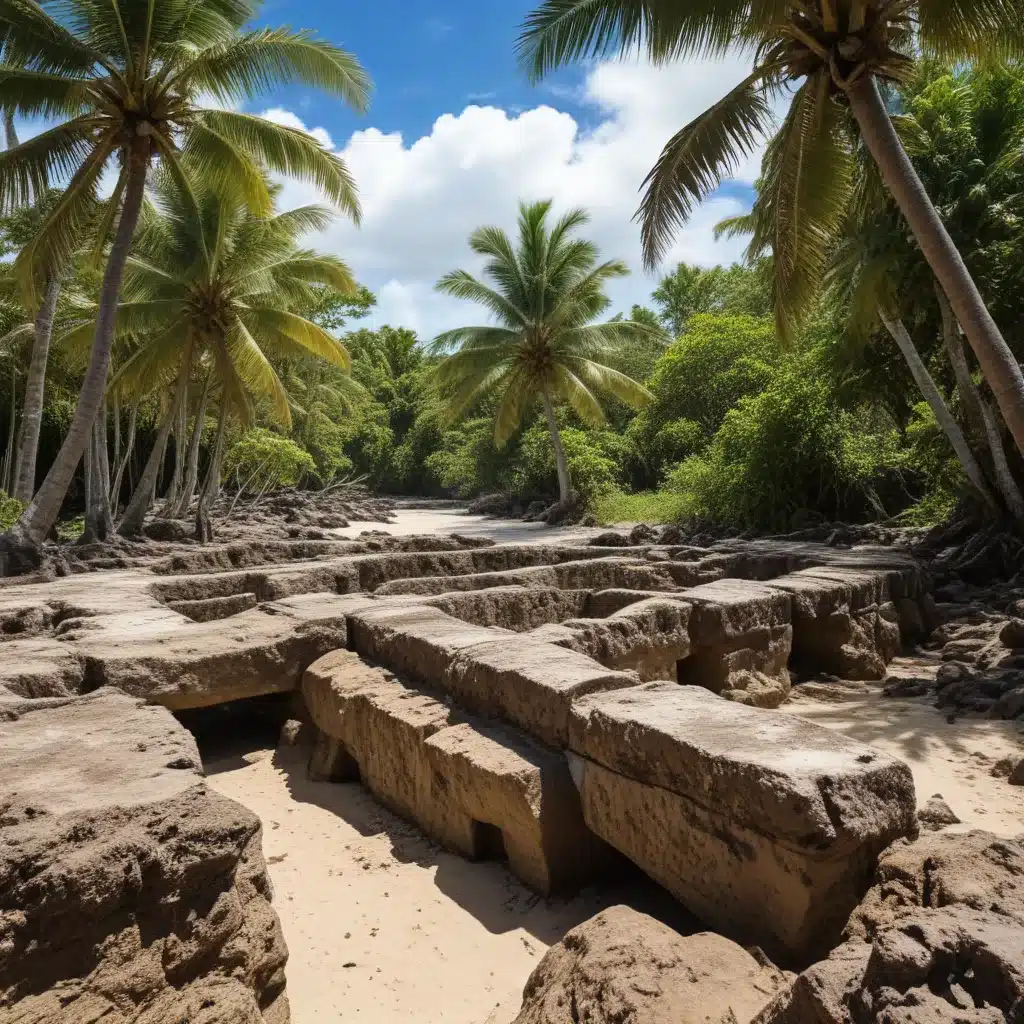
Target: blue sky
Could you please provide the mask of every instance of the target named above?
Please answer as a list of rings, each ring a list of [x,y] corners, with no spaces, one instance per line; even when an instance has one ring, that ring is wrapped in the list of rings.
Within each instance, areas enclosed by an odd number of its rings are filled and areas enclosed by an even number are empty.
[[[361,229],[342,221],[311,242],[348,260],[358,278],[379,296],[374,321],[411,327],[425,337],[480,318],[479,312],[433,292],[438,277],[456,267],[479,271],[465,243],[470,232],[484,222],[513,229],[518,199],[552,198],[558,210],[584,205],[593,217],[586,231],[606,256],[624,259],[634,272],[611,290],[616,310],[628,311],[634,302],[647,302],[658,278],[642,272],[639,231],[633,220],[642,181],[667,138],[743,77],[747,65],[740,57],[656,69],[642,61],[605,62],[563,71],[534,87],[516,65],[514,48],[520,25],[533,4],[526,0],[377,0],[364,4],[341,4],[324,0],[266,0],[259,24],[311,29],[357,54],[375,85],[370,112],[359,118],[335,100],[301,89],[284,90],[251,107],[259,113],[315,132],[348,162],[360,189],[364,213]],[[713,240],[714,223],[749,207],[760,154],[754,154],[682,228],[661,272],[670,270],[679,259],[706,264],[729,262],[741,255],[742,242]],[[318,199],[308,188],[290,182],[282,195],[285,206]]]
[[[319,123],[338,138],[370,123],[383,130],[418,136],[428,133],[437,115],[475,103],[490,103],[513,111],[556,99],[560,107],[586,120],[587,111],[571,97],[583,76],[578,69],[557,74],[548,84],[533,87],[515,64],[514,45],[520,25],[533,5],[525,0],[378,0],[362,4],[342,4],[325,0],[265,0],[259,24],[275,27],[309,28],[358,55],[374,80],[375,91],[371,113],[367,118],[354,117],[329,100],[296,91],[282,93],[276,100]]]

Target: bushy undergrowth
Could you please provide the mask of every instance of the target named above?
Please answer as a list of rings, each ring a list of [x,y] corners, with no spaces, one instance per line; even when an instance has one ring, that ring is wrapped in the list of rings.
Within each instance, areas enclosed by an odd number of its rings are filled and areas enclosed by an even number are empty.
[[[616,488],[599,496],[593,503],[593,512],[601,526],[623,522],[672,523],[683,521],[690,514],[692,503],[691,496],[675,491],[663,490],[647,492],[628,493]]]

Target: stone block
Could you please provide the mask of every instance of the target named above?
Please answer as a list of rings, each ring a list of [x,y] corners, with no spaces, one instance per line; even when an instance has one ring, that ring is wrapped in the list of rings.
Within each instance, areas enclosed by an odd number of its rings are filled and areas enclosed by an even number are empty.
[[[587,825],[659,881],[709,925],[757,943],[782,962],[797,962],[836,940],[850,912],[867,889],[878,853],[896,839],[916,832],[914,778],[905,764],[794,716],[773,715],[719,699],[705,689],[654,682],[622,691],[592,695],[575,703],[571,716],[569,749],[580,758],[575,769]]]
[[[505,852],[511,870],[531,887],[544,894],[574,892],[615,868],[621,858],[585,826],[578,794],[563,756],[532,742],[509,727],[480,722],[465,722],[437,731],[425,741],[426,757],[432,768],[436,804],[456,807],[472,823],[468,850],[459,842],[451,844],[474,859]],[[498,850],[493,849],[494,829],[500,830],[501,844]]]

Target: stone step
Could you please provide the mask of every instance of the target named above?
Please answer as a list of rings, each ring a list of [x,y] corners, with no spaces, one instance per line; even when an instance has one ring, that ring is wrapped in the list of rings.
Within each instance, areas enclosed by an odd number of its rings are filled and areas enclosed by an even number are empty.
[[[573,699],[598,690],[619,688],[639,682],[636,674],[612,670],[577,652],[519,635],[471,625],[428,606],[384,606],[354,613],[349,620],[350,646],[361,654],[403,676],[430,685],[451,696],[468,711],[507,721],[554,747],[564,747],[568,734],[568,716]]]
[[[578,795],[562,754],[538,745],[508,726],[474,720],[434,694],[407,685],[350,651],[336,651],[311,665],[303,676],[303,693],[313,721],[320,733],[309,769],[313,778],[343,781],[361,780],[381,803],[413,822],[444,846],[472,859],[508,859],[510,869],[529,885],[542,893],[573,891],[615,868],[620,857],[585,827]]]

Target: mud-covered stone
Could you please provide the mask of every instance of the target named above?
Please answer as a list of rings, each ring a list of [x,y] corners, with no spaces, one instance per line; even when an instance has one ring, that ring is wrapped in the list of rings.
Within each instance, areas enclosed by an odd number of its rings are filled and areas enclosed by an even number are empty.
[[[712,1024],[748,1024],[779,991],[789,986],[788,976],[723,936],[708,932],[682,936],[653,918],[625,906],[614,906],[577,926],[547,952],[526,983],[522,1008],[514,1024]]]

